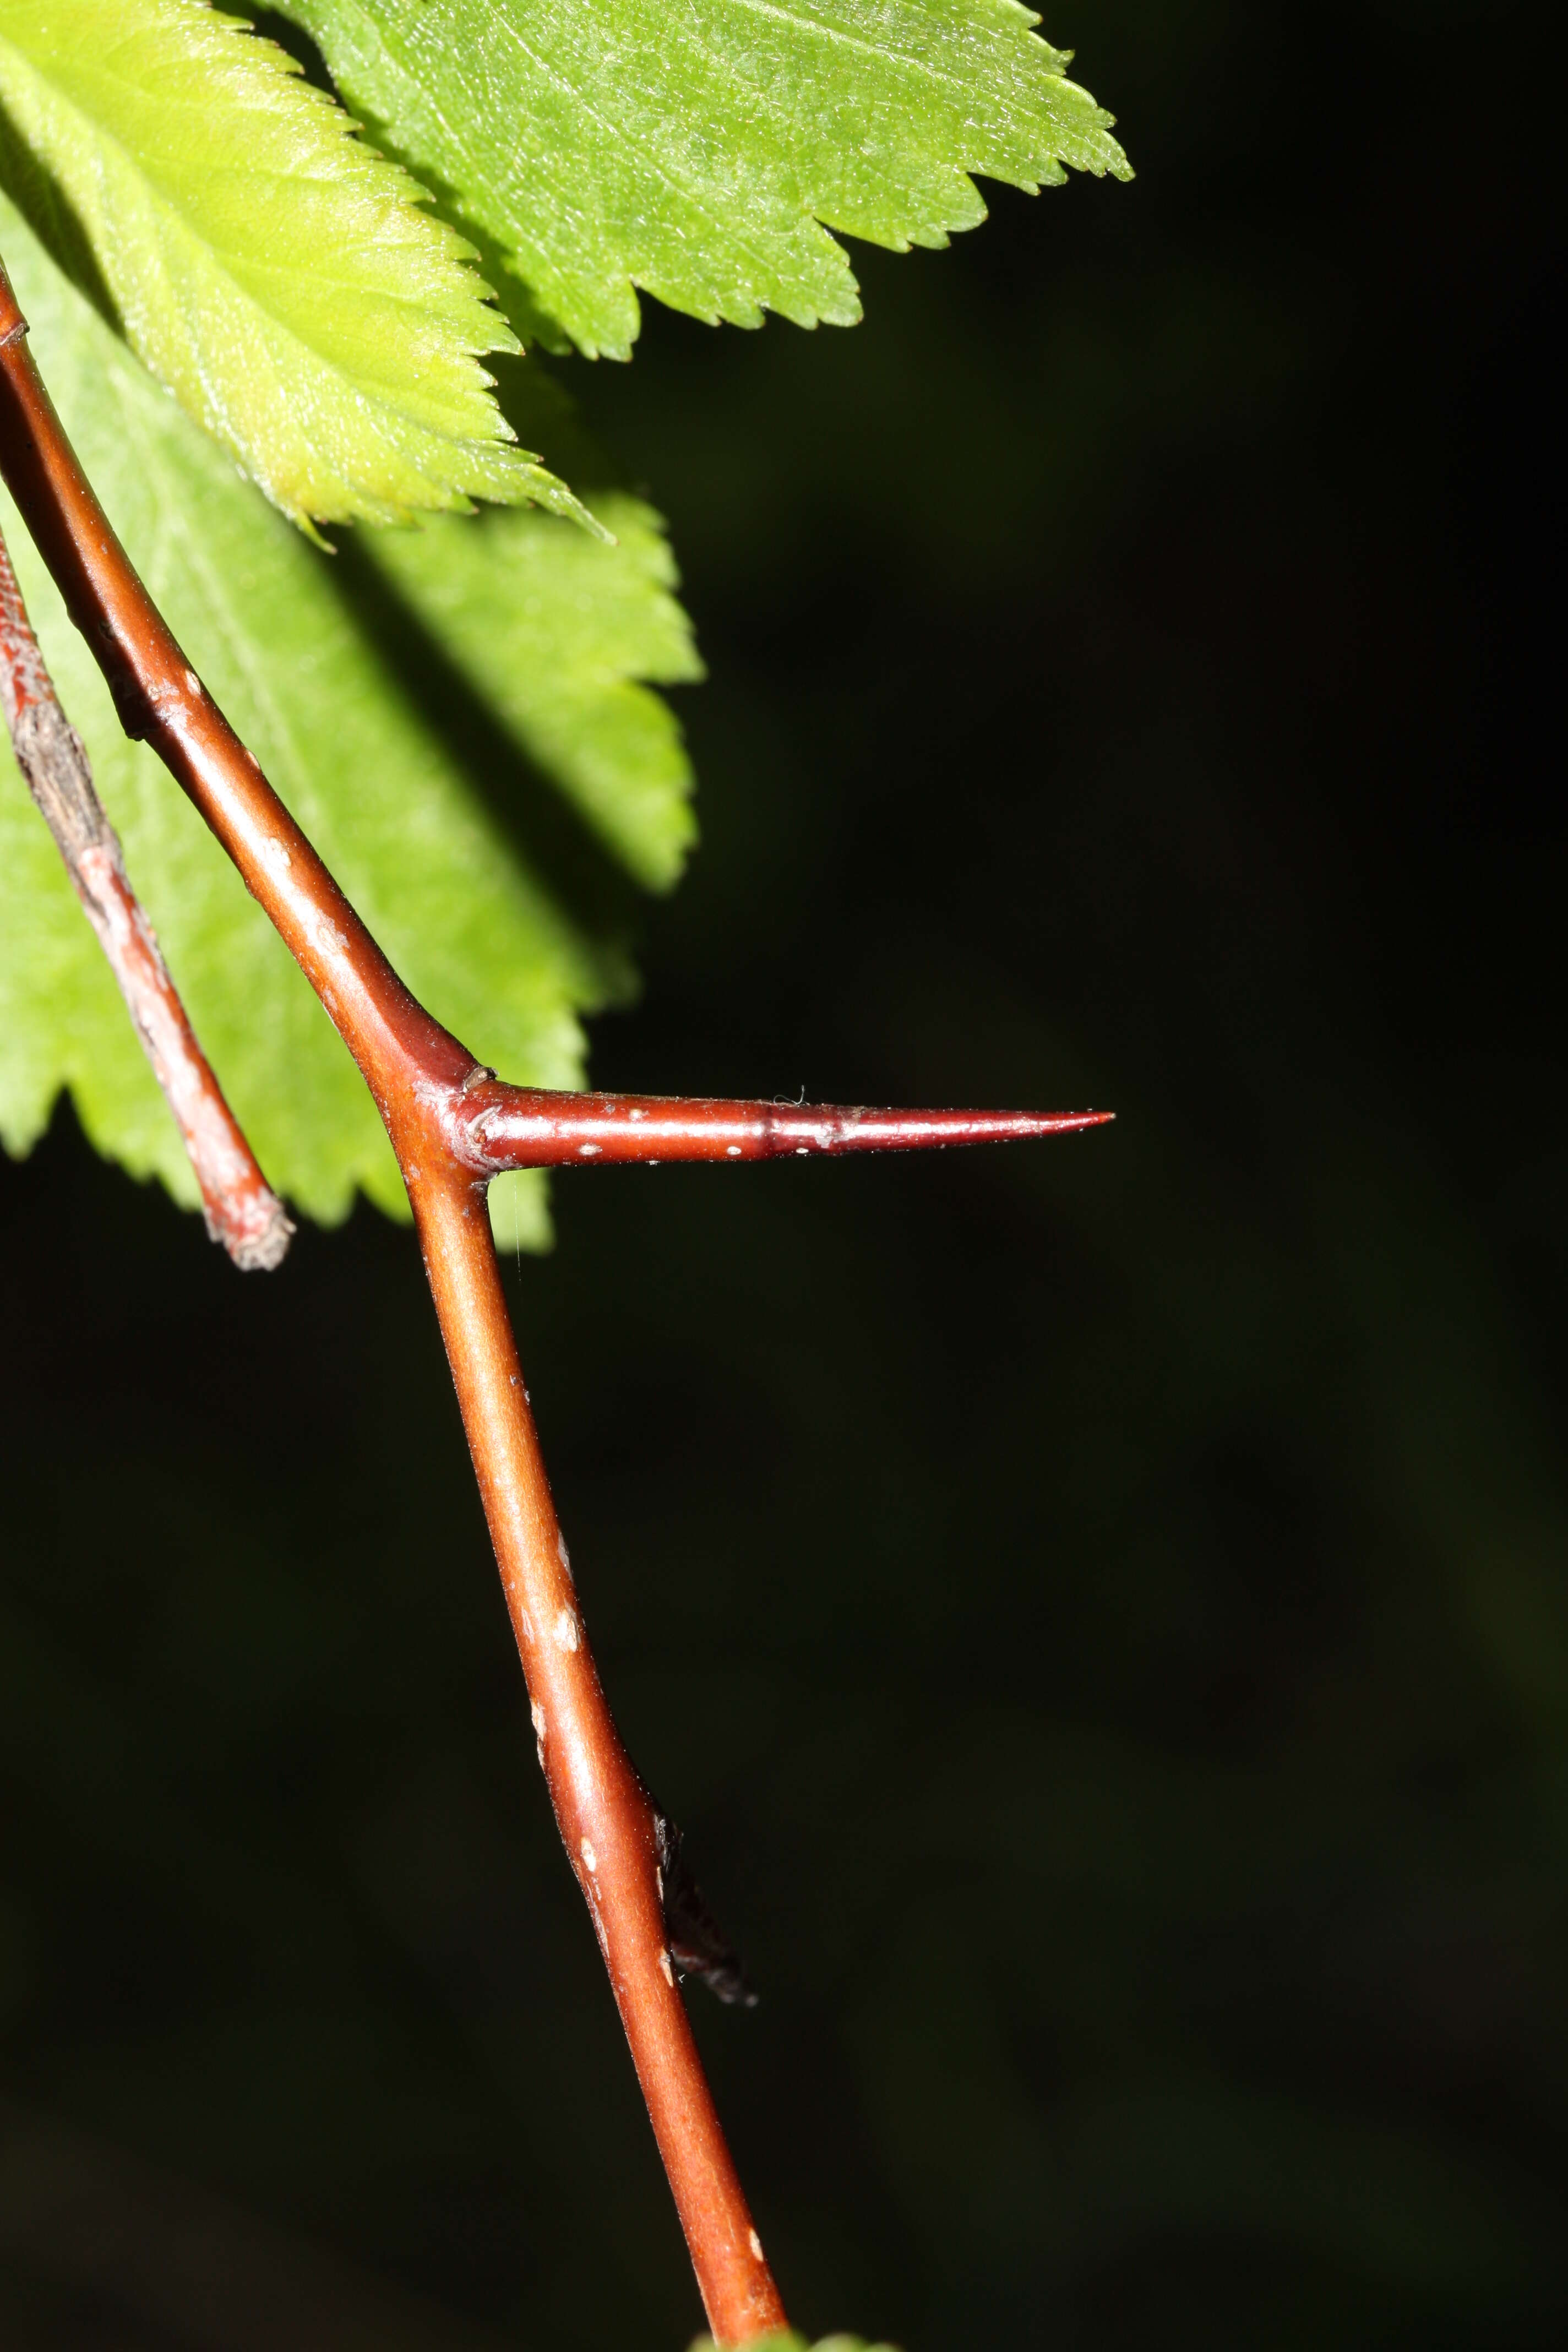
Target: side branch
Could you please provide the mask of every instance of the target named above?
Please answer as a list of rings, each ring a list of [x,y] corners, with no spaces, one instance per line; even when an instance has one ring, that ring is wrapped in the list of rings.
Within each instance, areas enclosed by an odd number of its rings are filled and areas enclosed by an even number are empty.
[[[163,961],[155,935],[130,885],[119,841],[96,793],[84,747],[65,715],[31,627],[4,538],[0,535],[0,698],[18,763],[35,803],[52,834],[74,888],[122,993],[139,1040],[179,1129],[200,1190],[207,1230],[241,1270],[271,1270],[280,1263],[295,1228],[266,1180],[205,1055]]]

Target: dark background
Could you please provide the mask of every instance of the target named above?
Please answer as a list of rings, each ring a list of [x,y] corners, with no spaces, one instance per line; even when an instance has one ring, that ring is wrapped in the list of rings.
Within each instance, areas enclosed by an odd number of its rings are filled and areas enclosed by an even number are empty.
[[[1118,115],[1140,179],[1015,197],[946,256],[861,254],[868,320],[852,334],[715,334],[651,309],[635,366],[565,371],[592,419],[670,515],[712,682],[685,699],[706,840],[686,887],[646,919],[644,1003],[597,1026],[595,1076],[635,1088],[1116,1108],[1120,1124],[1084,1140],[910,1162],[580,1175],[557,1185],[558,1251],[510,1274],[537,1411],[612,1701],[765,1996],[750,2016],[691,2000],[791,2313],[935,2352],[987,2346],[1532,2347],[1564,2338],[1568,1748],[1563,1185],[1559,759],[1544,715],[1559,390],[1545,342],[1553,200],[1543,14],[1383,0],[1348,21],[1232,0],[1070,2],[1047,23]],[[29,1164],[1,1168],[0,2339],[17,2347],[489,2346],[679,2352],[700,2315],[585,1918],[553,1838],[503,1612],[411,1236],[363,1211],[266,1280],[237,1281],[193,1222],[94,1160],[65,1112]]]

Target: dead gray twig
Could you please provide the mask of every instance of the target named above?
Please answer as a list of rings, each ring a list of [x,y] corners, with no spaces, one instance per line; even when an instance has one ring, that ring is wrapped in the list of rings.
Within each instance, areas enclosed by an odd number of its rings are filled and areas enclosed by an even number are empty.
[[[0,535],[0,695],[19,767],[53,835],[79,900],[123,995],[140,1042],[180,1130],[201,1192],[207,1230],[242,1270],[272,1269],[285,1255],[294,1228],[279,1199],[271,1191],[195,1037],[153,930],[129,883],[119,842],[95,790],[85,749],[63,711],[31,625],[4,539]]]

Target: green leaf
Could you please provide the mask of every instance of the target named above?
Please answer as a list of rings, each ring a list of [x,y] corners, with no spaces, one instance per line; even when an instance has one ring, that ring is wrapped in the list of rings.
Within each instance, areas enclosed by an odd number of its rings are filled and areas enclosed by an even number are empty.
[[[985,215],[971,172],[1031,189],[1065,179],[1064,166],[1130,176],[1106,113],[1064,75],[1067,58],[1034,36],[1035,17],[1010,0],[718,0],[679,10],[649,0],[281,0],[281,9],[316,39],[339,87],[378,139],[449,197],[455,217],[528,292],[520,318],[556,323],[585,353],[626,357],[638,328],[636,286],[705,320],[755,326],[770,308],[804,325],[852,322],[860,314],[855,280],[830,226],[893,248],[940,245]]]
[[[869,2345],[858,2336],[837,2335],[820,2341],[814,2348],[806,2339],[790,2330],[752,2342],[747,2352],[894,2352],[894,2347],[885,2344]],[[721,2352],[712,2336],[703,2336],[694,2341],[689,2352]]]
[[[677,881],[696,831],[690,806],[692,777],[677,723],[667,705],[637,680],[677,683],[701,677],[689,621],[674,595],[675,568],[658,516],[639,499],[613,493],[594,498],[593,509],[616,542],[601,544],[564,521],[539,514],[490,512],[477,521],[437,521],[417,532],[379,534],[367,551],[520,744],[629,872],[648,887],[665,889]]]
[[[0,182],[44,239],[118,325],[154,373],[293,519],[398,520],[423,510],[467,509],[470,496],[572,508],[571,495],[512,444],[477,354],[515,345],[454,232],[420,208],[424,194],[402,171],[363,144],[339,107],[303,80],[285,53],[195,0],[0,0]]]
[[[484,1059],[519,1081],[580,1086],[584,1046],[577,1014],[627,991],[626,963],[575,919],[490,811],[440,730],[423,718],[347,593],[344,566],[311,550],[165,397],[0,199],[0,240],[58,408],[108,511],[196,667],[414,989]],[[199,1034],[271,1181],[313,1217],[343,1215],[357,1187],[397,1214],[403,1189],[370,1096],[304,980],[201,822],[148,751],[123,739],[98,671],[5,501],[3,522],[61,700],[87,742],[100,787]],[[26,1151],[66,1085],[95,1144],[189,1202],[194,1192],[177,1135],[132,1035],[125,1012],[6,748],[0,768],[0,1140]],[[543,1237],[543,1187],[519,1178],[498,1223],[506,1241]]]

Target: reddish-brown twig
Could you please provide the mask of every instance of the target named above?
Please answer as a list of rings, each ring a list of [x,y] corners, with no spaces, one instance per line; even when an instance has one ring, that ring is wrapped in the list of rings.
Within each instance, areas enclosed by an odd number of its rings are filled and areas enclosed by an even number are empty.
[[[0,470],[110,685],[127,732],[149,740],[205,819],[300,962],[372,1088],[404,1173],[531,1696],[541,1759],[569,1857],[589,1906],[716,2340],[741,2346],[784,2326],[783,2307],[726,2147],[683,2007],[666,1939],[656,1814],[619,1739],[592,1661],[507,1315],[484,1197],[488,1178],[504,1169],[617,1160],[728,1159],[971,1142],[1096,1125],[1100,1116],[850,1111],[553,1094],[508,1086],[481,1066],[415,1001],[205,689],[138,579],[77,461],[25,343],[26,326],[0,269]]]
[[[4,538],[0,535],[0,698],[20,770],[54,839],[82,908],[123,995],[135,1032],[180,1130],[201,1194],[208,1234],[242,1270],[272,1269],[282,1260],[294,1227],[271,1191],[195,1037],[153,929],[128,880],[120,843],[97,795],[84,748],[62,709],[30,624]]]

